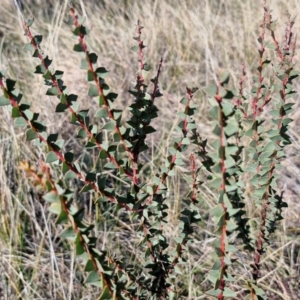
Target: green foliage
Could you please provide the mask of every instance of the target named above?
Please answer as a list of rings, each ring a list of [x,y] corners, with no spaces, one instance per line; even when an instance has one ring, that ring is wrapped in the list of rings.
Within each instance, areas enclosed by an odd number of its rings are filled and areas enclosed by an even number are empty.
[[[31,141],[46,154],[45,161],[41,165],[43,176],[37,176],[33,184],[43,186],[44,194],[43,199],[49,203],[49,211],[56,216],[56,223],[65,227],[59,236],[73,243],[75,255],[79,258],[86,274],[85,283],[99,288],[100,292],[94,299],[183,299],[176,282],[183,276],[187,264],[189,245],[195,241],[195,233],[201,225],[200,204],[202,200],[200,188],[205,179],[217,197],[217,202],[209,211],[215,230],[212,245],[215,251],[211,256],[215,261],[207,277],[211,284],[211,289],[202,291],[206,296],[221,299],[228,299],[241,296],[245,299],[268,299],[258,282],[261,270],[261,258],[269,244],[270,236],[275,230],[285,204],[282,191],[278,191],[276,183],[281,162],[284,158],[284,148],[291,143],[288,133],[292,104],[286,101],[295,95],[291,82],[298,76],[293,63],[295,44],[292,33],[293,21],[288,21],[283,47],[276,39],[274,23],[266,6],[259,41],[260,45],[257,72],[249,93],[245,93],[245,68],[238,91],[229,88],[229,73],[223,72],[218,76],[217,83],[203,89],[211,106],[210,114],[212,121],[214,139],[203,140],[199,132],[200,124],[196,124],[193,116],[199,112],[194,101],[194,96],[198,89],[186,87],[186,96],[180,101],[184,108],[178,113],[180,120],[175,129],[177,133],[168,149],[169,155],[164,158],[157,174],[144,180],[140,155],[148,150],[147,139],[155,131],[152,121],[160,115],[155,103],[156,99],[163,96],[158,85],[164,60],[159,61],[154,77],[147,83],[146,79],[151,70],[150,65],[144,61],[142,27],[138,21],[135,40],[138,44],[131,49],[137,53],[139,66],[134,85],[128,92],[133,97],[128,109],[132,115],[124,122],[123,110],[115,107],[116,94],[112,92],[105,79],[109,75],[105,67],[97,67],[98,56],[90,51],[84,39],[91,32],[78,17],[73,8],[67,23],[73,27],[72,33],[77,40],[73,50],[82,56],[80,68],[85,71],[89,86],[87,95],[95,100],[99,107],[93,119],[88,108],[79,110],[77,94],[70,94],[63,80],[63,72],[52,68],[50,59],[41,50],[42,36],[31,34],[32,19],[24,23],[25,33],[29,40],[25,47],[39,62],[34,73],[42,75],[47,88],[46,95],[57,99],[56,113],[69,113],[70,124],[78,129],[77,135],[86,150],[94,149],[98,154],[97,164],[91,170],[85,170],[82,165],[74,160],[74,150],[67,151],[59,132],[49,134],[45,122],[39,119],[39,115],[31,110],[29,104],[21,103],[22,95],[16,87],[16,81],[6,77],[6,71],[0,71],[0,84],[3,94],[0,98],[0,106],[10,105],[15,126],[26,129],[26,140]],[[84,207],[78,207],[74,202],[75,193],[70,182],[75,178],[82,182],[80,193],[91,193],[94,197],[94,204],[99,206],[105,203],[116,215],[126,212],[136,225],[136,232],[140,240],[138,247],[143,251],[139,266],[132,266],[120,257],[99,248],[94,231],[95,222],[86,222]],[[181,166],[187,166],[188,171],[183,174],[187,193],[179,220],[179,232],[173,240],[167,238],[165,231],[168,221],[168,200],[170,189],[168,181],[174,177]],[[252,264],[245,266],[252,275],[241,280],[235,269],[238,250],[254,257]],[[260,212],[254,227],[246,208],[245,191],[248,180],[253,190],[251,201]],[[112,184],[108,179],[107,172],[112,172],[123,185]],[[272,116],[271,123],[265,120],[263,111],[268,111]],[[23,168],[31,177],[34,173],[30,166],[25,164]],[[50,171],[58,167],[62,170],[58,178]],[[267,49],[273,52],[273,60],[269,59]],[[270,33],[271,41],[266,40],[266,30]],[[103,125],[99,130],[98,119]]]

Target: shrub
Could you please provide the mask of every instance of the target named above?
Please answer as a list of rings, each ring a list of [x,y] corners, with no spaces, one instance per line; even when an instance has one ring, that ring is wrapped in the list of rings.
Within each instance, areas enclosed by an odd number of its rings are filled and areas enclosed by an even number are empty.
[[[284,200],[284,191],[277,187],[285,147],[291,143],[288,131],[289,123],[293,120],[289,117],[293,104],[288,100],[295,95],[291,82],[299,75],[294,69],[295,40],[293,36],[293,22],[289,17],[282,46],[275,35],[276,23],[264,4],[264,15],[258,40],[260,47],[258,53],[257,73],[250,89],[246,93],[245,82],[246,71],[244,66],[238,90],[229,88],[229,72],[222,72],[217,78],[216,83],[203,88],[211,105],[210,116],[213,127],[214,138],[209,140],[202,137],[200,124],[195,124],[194,115],[199,112],[193,96],[199,88],[187,86],[185,95],[180,102],[184,107],[178,114],[181,120],[176,127],[173,141],[168,147],[169,155],[156,164],[154,173],[150,171],[150,163],[141,156],[151,157],[147,142],[155,130],[151,123],[160,115],[155,103],[162,95],[159,84],[163,63],[161,59],[152,79],[147,81],[151,68],[144,58],[142,32],[143,27],[137,22],[136,45],[132,49],[138,57],[139,67],[133,88],[129,92],[134,99],[128,109],[132,115],[124,121],[123,110],[116,108],[114,103],[117,97],[105,81],[108,71],[97,65],[98,55],[90,51],[85,39],[90,31],[72,8],[67,23],[73,27],[72,32],[77,40],[73,50],[82,56],[80,68],[86,71],[86,77],[90,85],[86,95],[95,100],[99,107],[93,118],[88,109],[79,109],[77,98],[64,84],[62,71],[51,68],[51,59],[41,50],[42,35],[33,35],[30,27],[34,19],[24,21],[25,34],[29,41],[24,48],[40,61],[34,72],[41,75],[47,88],[47,95],[59,100],[55,112],[69,114],[71,128],[75,127],[88,161],[77,161],[79,151],[66,146],[58,128],[56,133],[48,133],[46,122],[39,120],[39,114],[32,111],[29,104],[22,101],[22,94],[16,87],[16,81],[7,77],[5,69],[0,72],[0,84],[3,94],[0,98],[0,106],[9,106],[15,127],[26,128],[26,139],[45,153],[45,159],[39,159],[39,171],[32,162],[23,162],[20,167],[49,204],[49,212],[55,215],[61,238],[67,239],[72,245],[85,274],[84,284],[96,286],[94,299],[181,299],[189,297],[185,276],[188,271],[189,255],[196,255],[192,245],[200,238],[204,240],[208,236],[197,234],[206,221],[212,229],[208,234],[214,251],[208,255],[215,263],[201,266],[195,283],[200,285],[196,296],[200,299],[231,299],[241,297],[245,299],[267,299],[267,295],[258,283],[262,270],[262,258],[269,245],[270,238],[282,216],[282,209],[287,206]],[[138,256],[128,262],[131,253],[125,249],[114,249],[114,244],[102,249],[97,234],[98,228],[103,221],[120,222],[124,225],[123,234],[129,236],[133,230],[139,242],[130,246],[137,249]],[[166,235],[167,228],[173,225],[169,220],[169,201],[176,186],[170,181],[177,175],[176,170],[184,167],[185,171],[181,173],[183,190],[180,216],[178,224],[179,234],[171,238]],[[200,210],[204,202],[200,187],[205,184],[211,188],[217,200],[204,217]],[[81,195],[86,193],[93,198],[91,220],[87,221],[86,203]],[[210,268],[207,278],[210,284],[200,282]],[[74,184],[80,186],[80,196],[75,193]],[[241,256],[246,274],[239,262]]]

